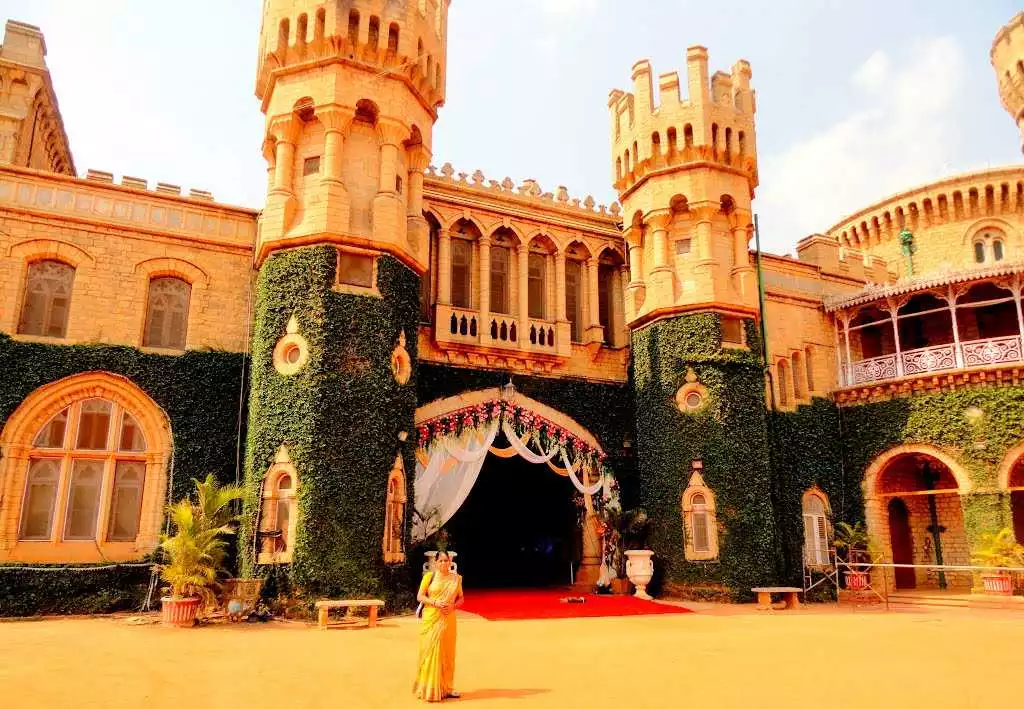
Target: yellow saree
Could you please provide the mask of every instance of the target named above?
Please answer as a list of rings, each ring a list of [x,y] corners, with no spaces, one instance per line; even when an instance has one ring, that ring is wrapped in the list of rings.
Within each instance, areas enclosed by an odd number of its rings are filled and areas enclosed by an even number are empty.
[[[420,627],[418,665],[414,693],[417,698],[430,702],[441,702],[453,691],[456,642],[456,630],[455,602],[462,594],[461,577],[454,573],[447,578],[432,572],[424,576],[419,591],[433,601],[450,604],[447,611],[428,605],[424,605]]]

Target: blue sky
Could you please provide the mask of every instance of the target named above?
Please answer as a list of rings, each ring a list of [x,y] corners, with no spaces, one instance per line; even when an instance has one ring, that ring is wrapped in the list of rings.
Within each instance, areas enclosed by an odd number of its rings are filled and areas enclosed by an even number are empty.
[[[650,58],[655,73],[685,69],[685,47],[699,43],[709,48],[711,70],[728,69],[738,57],[751,61],[758,104],[757,127],[761,182],[755,201],[766,251],[791,252],[797,240],[882,197],[949,174],[1021,161],[1015,127],[1000,105],[988,53],[994,35],[1020,8],[1010,1],[826,0],[715,3],[673,0],[453,0],[450,18],[448,96],[435,136],[435,165],[450,161],[458,171],[482,170],[489,179],[536,179],[546,191],[565,184],[572,195],[612,201],[606,96],[611,88],[629,89],[631,65],[640,58]],[[177,0],[172,3],[107,0],[1,0],[0,15],[42,26],[47,42],[49,63],[79,172],[93,168],[213,191],[218,200],[260,207],[267,173],[259,150],[264,125],[253,90],[260,10],[260,0]]]

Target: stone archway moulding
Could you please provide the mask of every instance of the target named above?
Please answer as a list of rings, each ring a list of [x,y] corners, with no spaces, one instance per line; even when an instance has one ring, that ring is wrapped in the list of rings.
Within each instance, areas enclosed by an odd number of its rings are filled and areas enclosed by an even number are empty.
[[[877,499],[876,491],[879,478],[890,463],[903,455],[917,454],[929,456],[943,463],[950,471],[958,485],[958,491],[960,495],[964,495],[972,491],[973,485],[967,473],[960,462],[944,451],[936,447],[924,444],[907,444],[892,448],[878,455],[867,468],[862,485],[862,489],[865,501]]]
[[[1024,442],[1007,451],[999,467],[998,471],[997,480],[998,490],[1003,491],[1010,490],[1010,477],[1016,464],[1024,455]],[[1024,490],[1024,486],[1017,486],[1014,490]]]
[[[416,425],[441,417],[452,412],[502,398],[503,393],[501,388],[493,388],[468,392],[431,402],[417,409],[415,419]],[[534,413],[565,429],[602,454],[603,450],[593,435],[575,420],[553,408],[520,393],[516,392],[509,402]]]

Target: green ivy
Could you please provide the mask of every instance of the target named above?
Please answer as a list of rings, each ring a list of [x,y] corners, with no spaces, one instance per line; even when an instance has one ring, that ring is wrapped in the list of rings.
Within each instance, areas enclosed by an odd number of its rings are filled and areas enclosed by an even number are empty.
[[[389,363],[400,331],[406,331],[408,352],[415,363],[419,309],[419,280],[416,274],[389,255],[378,258],[377,283],[381,298],[344,294],[335,290],[336,250],[329,246],[317,246],[276,253],[264,263],[258,278],[252,352],[252,377],[246,462],[246,485],[249,493],[240,538],[243,569],[266,577],[273,570],[257,565],[255,532],[262,481],[280,445],[287,445],[299,475],[297,542],[287,584],[278,579],[274,585],[294,586],[308,597],[341,597],[370,594],[389,600],[389,608],[410,602],[411,571],[408,566],[386,567],[381,560],[387,481],[397,453],[403,454],[409,499],[413,499],[416,391],[415,380],[401,387],[393,377]],[[293,315],[310,348],[310,361],[293,377],[280,376],[273,367],[273,350]],[[399,442],[400,431],[409,434],[406,443]]]
[[[152,355],[129,347],[98,345],[58,345],[18,342],[0,333],[0,428],[30,393],[44,385],[81,373],[101,371],[126,377],[146,393],[167,414],[172,429],[174,470],[171,497],[177,500],[191,491],[191,478],[213,473],[222,483],[235,481],[240,394],[242,390],[243,354],[208,351],[189,351],[179,356]],[[0,615],[27,615],[37,613],[79,613],[139,606],[150,571],[121,567],[107,571],[13,571],[8,568],[0,571]]]
[[[658,560],[656,582],[694,586],[723,585],[735,599],[750,596],[750,588],[776,580],[782,569],[772,503],[776,492],[771,473],[769,435],[764,396],[765,388],[757,334],[752,321],[745,322],[749,349],[722,348],[720,316],[712,313],[700,313],[657,322],[632,333],[633,355],[632,377],[635,387],[641,502],[655,521],[651,544]],[[691,461],[702,458],[704,481],[714,490],[719,530],[719,559],[713,562],[690,562],[685,560],[681,497],[691,475]],[[709,394],[704,407],[695,413],[682,413],[675,404],[675,395],[691,367]]]

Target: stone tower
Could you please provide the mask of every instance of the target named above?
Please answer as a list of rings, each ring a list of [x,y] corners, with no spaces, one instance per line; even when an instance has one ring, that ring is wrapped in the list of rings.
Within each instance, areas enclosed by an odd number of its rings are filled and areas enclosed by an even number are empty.
[[[414,459],[415,372],[420,279],[428,264],[429,230],[422,212],[423,174],[429,161],[433,126],[444,100],[448,0],[264,0],[256,90],[266,117],[267,201],[260,219],[246,480],[251,500],[240,539],[243,564],[280,579],[279,570],[310,594],[388,593],[405,585],[402,562],[410,521],[393,510],[411,496]],[[405,481],[404,495],[394,481]]]
[[[631,330],[642,504],[654,518],[667,522],[658,526],[651,544],[663,566],[665,581],[687,585],[708,584],[737,589],[772,580],[781,569],[774,541],[775,530],[762,364],[756,324],[759,313],[756,271],[748,249],[752,219],[751,204],[758,181],[754,116],[755,104],[750,65],[741,59],[730,71],[709,76],[707,49],[699,46],[688,48],[686,95],[682,95],[678,73],[660,74],[656,98],[649,61],[634,64],[632,92],[610,92],[613,178],[622,204],[630,273],[625,310]],[[729,535],[718,549],[704,548],[688,526],[692,499],[710,509],[727,510]],[[736,527],[749,525],[750,537],[745,538]]]
[[[996,34],[990,54],[991,62],[996,73],[1001,101],[1006,110],[1010,113],[1021,135],[1022,149],[1024,151],[1024,12],[1018,14]]]
[[[681,96],[679,75],[675,72],[663,74],[658,79],[660,104],[656,104],[650,63],[644,59],[633,66],[633,92],[612,91],[609,98],[612,126],[612,147],[615,185],[622,203],[630,261],[630,281],[627,292],[627,319],[635,325],[697,306],[740,311],[752,315],[757,303],[756,282],[748,251],[753,193],[758,181],[754,120],[755,104],[750,65],[742,60],[735,64],[730,75],[719,71],[709,78],[707,49],[697,46],[687,51],[687,96]]]

